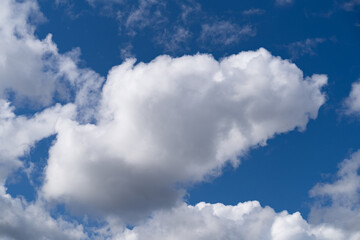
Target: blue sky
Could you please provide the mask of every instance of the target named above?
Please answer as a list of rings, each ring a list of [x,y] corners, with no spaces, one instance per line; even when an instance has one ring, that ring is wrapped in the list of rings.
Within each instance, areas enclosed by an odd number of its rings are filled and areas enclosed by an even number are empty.
[[[360,2],[356,0],[317,0],[232,1],[96,0],[6,0],[0,4],[0,84],[0,208],[4,213],[0,218],[0,239],[273,239],[360,239],[360,190],[359,161],[360,109]]]

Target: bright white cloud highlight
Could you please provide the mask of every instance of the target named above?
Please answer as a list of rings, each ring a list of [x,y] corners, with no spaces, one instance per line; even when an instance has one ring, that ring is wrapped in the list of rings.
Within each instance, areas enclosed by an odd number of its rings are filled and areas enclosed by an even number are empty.
[[[119,214],[125,218],[134,218],[155,209],[172,206],[184,194],[183,185],[201,181],[208,176],[216,176],[224,165],[229,162],[236,166],[240,163],[238,158],[251,147],[262,145],[276,134],[287,132],[296,128],[304,129],[309,119],[316,118],[319,108],[324,102],[325,98],[321,91],[328,78],[323,75],[315,75],[303,79],[302,71],[293,64],[272,55],[263,48],[256,51],[243,52],[217,61],[209,55],[186,56],[179,58],[161,56],[149,63],[140,63],[134,66],[134,61],[130,60],[112,69],[103,90],[97,125],[82,125],[70,120],[57,123],[57,141],[51,149],[43,191],[46,198],[64,202],[78,210],[83,209],[94,212]]]

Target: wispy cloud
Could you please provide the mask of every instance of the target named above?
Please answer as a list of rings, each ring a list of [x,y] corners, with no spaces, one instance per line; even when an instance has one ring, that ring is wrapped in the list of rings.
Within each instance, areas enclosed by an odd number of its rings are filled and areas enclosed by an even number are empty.
[[[322,38],[309,38],[302,41],[293,42],[285,46],[293,59],[295,59],[305,55],[316,55],[316,50],[315,50],[318,45],[326,41],[328,39]]]
[[[286,5],[290,4],[294,2],[294,0],[275,0],[276,2],[276,4],[281,5]]]
[[[101,13],[116,18],[119,24],[120,33],[124,35],[128,38],[128,42],[121,50],[121,56],[129,56],[130,46],[133,46],[133,40],[138,37],[141,38],[149,32],[152,33],[150,37],[155,45],[163,47],[164,52],[174,52],[178,50],[186,51],[189,47],[190,40],[198,40],[193,42],[202,44],[198,48],[204,47],[204,43],[209,44],[206,48],[221,44],[225,46],[237,43],[241,40],[256,35],[256,30],[251,23],[240,25],[226,19],[218,20],[217,16],[211,15],[204,11],[199,3],[194,0],[178,1],[168,2],[164,0],[137,0],[133,1],[125,0],[87,0],[88,3],[95,8],[99,8]],[[265,9],[253,8],[242,12],[241,16],[246,17],[256,15],[261,15],[265,13]],[[63,3],[72,0],[57,0]],[[202,29],[195,32],[194,29]]]
[[[183,48],[187,49],[186,48],[186,44],[188,40],[192,37],[192,33],[188,30],[186,28],[179,26],[178,26],[174,28],[176,29],[169,30],[165,29],[161,35],[158,36],[160,37],[155,38],[156,43],[164,46],[165,50],[169,52],[174,52]]]
[[[209,42],[212,44],[230,45],[231,44],[237,43],[245,37],[254,36],[256,35],[256,31],[253,26],[249,25],[240,26],[229,21],[217,21],[207,24],[203,24],[199,39],[200,41],[205,42]]]
[[[356,9],[355,8],[360,6],[360,0],[352,0],[348,1],[343,4],[343,8],[348,11],[352,11]]]
[[[247,10],[246,10],[241,13],[246,16],[255,15],[261,15],[265,14],[266,11],[264,9],[252,8]]]
[[[131,8],[129,12],[125,12],[120,10],[117,13],[117,17],[120,23],[124,23],[123,25],[130,34],[136,34],[138,29],[140,30],[146,27],[156,28],[157,27],[161,28],[161,24],[166,22],[168,20],[164,13],[166,5],[166,2],[159,0],[139,0],[138,4],[134,5]]]

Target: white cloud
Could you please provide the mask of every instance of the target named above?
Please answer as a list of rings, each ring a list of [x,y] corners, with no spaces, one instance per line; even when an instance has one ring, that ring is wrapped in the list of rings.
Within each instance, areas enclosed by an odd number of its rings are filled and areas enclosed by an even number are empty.
[[[318,45],[326,41],[326,39],[322,38],[308,38],[308,39],[301,41],[293,42],[287,45],[286,46],[288,50],[292,57],[293,58],[297,58],[301,56],[308,55],[314,55],[316,54],[315,49]]]
[[[120,27],[124,26],[130,35],[136,35],[138,31],[146,27],[150,27],[152,29],[161,29],[163,24],[168,21],[168,20],[164,13],[165,12],[166,2],[162,0],[138,0],[134,4],[127,2],[121,2],[121,7],[129,9],[126,11],[121,10],[117,12],[117,18],[121,23]],[[104,3],[109,4],[109,1]]]
[[[349,114],[360,114],[360,81],[359,81],[352,84],[352,88],[350,93],[348,97],[345,101],[346,112]]]
[[[184,46],[191,37],[192,36],[191,32],[183,27],[176,26],[173,30],[169,31],[165,29],[163,33],[156,39],[156,42],[161,45],[163,45],[166,51],[173,52],[178,51],[184,48],[187,49]]]
[[[44,210],[44,207],[39,203],[30,204],[23,200],[17,198],[13,199],[10,195],[5,193],[5,189],[0,185],[0,210],[1,214],[0,221],[0,239],[7,240],[37,240],[41,239],[64,240],[76,240],[87,239],[87,235],[83,231],[83,227],[75,223],[68,222],[60,218],[56,219],[52,218],[48,212]]]
[[[291,214],[285,211],[277,213],[270,207],[261,207],[258,201],[249,201],[233,206],[227,206],[220,203],[216,204],[200,203],[194,206],[183,204],[168,211],[160,211],[155,214],[149,219],[132,229],[113,231],[112,239],[117,240],[140,240],[144,239],[149,240],[170,239],[174,240],[187,239],[200,240],[204,239],[211,240],[221,239],[264,240],[347,240],[349,239],[356,240],[360,239],[360,231],[351,232],[347,232],[339,228],[325,224],[316,225],[310,224],[302,218],[299,212]],[[111,224],[109,228],[111,232]]]
[[[74,106],[70,105],[64,106],[57,105],[51,108],[49,108],[40,113],[38,113],[34,116],[29,118],[24,116],[16,116],[13,112],[14,108],[10,107],[10,103],[4,100],[0,99],[0,175],[0,186],[4,184],[6,178],[11,171],[22,166],[22,162],[18,158],[24,155],[38,141],[55,133],[55,125],[59,118],[63,117],[69,119],[74,113]]]
[[[203,42],[209,42],[213,44],[228,45],[232,44],[237,43],[242,39],[249,36],[254,36],[256,33],[255,29],[250,25],[240,26],[236,24],[232,23],[228,21],[218,21],[210,24],[206,23],[207,24],[202,24],[202,29],[200,35],[199,40]]]
[[[310,192],[311,196],[317,198],[312,208],[309,221],[304,220],[298,211],[292,214],[285,211],[277,213],[270,207],[261,207],[258,201],[251,201],[237,204],[236,206],[218,204],[199,203],[194,206],[183,203],[168,210],[157,211],[151,217],[131,229],[116,228],[116,223],[110,221],[106,227],[108,236],[115,240],[170,239],[174,240],[181,239],[191,239],[196,240],[205,239],[209,240],[222,239],[267,240],[360,240],[360,178],[359,174],[360,164],[360,150],[352,155],[350,159],[347,159],[340,163],[336,181],[332,183],[318,183]]]
[[[4,186],[6,178],[16,169],[23,167],[23,162],[18,158],[25,155],[36,142],[55,133],[55,127],[56,123],[60,118],[64,118],[68,119],[75,115],[75,106],[70,104],[65,106],[57,105],[38,113],[31,117],[17,116],[13,113],[14,108],[7,101],[0,99],[0,210],[1,214],[0,219],[0,239],[9,240],[66,239],[82,239],[85,235],[82,231],[81,226],[76,226],[61,219],[53,219],[40,202],[34,203],[28,203],[24,200],[12,197],[6,193]]]
[[[337,174],[337,180],[332,183],[325,183],[317,184],[310,192],[312,196],[318,198],[321,204],[315,205],[312,209],[310,216],[311,221],[317,224],[322,223],[326,223],[334,225],[346,231],[350,231],[357,232],[357,239],[360,239],[360,230],[359,226],[360,218],[360,178],[359,174],[360,166],[360,150],[352,155],[350,159],[343,160],[339,166],[339,170]],[[322,202],[329,203],[325,207],[321,205]]]
[[[30,101],[33,105],[47,106],[52,103],[55,95],[66,101],[75,101],[83,110],[85,106],[93,105],[96,102],[103,79],[96,73],[88,69],[79,69],[77,65],[79,50],[76,49],[66,54],[60,54],[50,34],[43,40],[38,39],[34,34],[35,28],[34,24],[30,24],[37,19],[44,19],[38,8],[36,1],[28,0],[20,2],[12,0],[3,0],[1,5],[0,16],[0,98],[7,99],[14,95],[15,99],[13,103],[17,106],[22,106]],[[74,93],[76,93],[76,99],[72,100]],[[88,119],[91,116],[81,116]]]
[[[9,196],[3,186],[5,180],[11,171],[22,166],[21,158],[37,141],[57,132],[57,139],[50,151],[49,164],[46,169],[46,180],[41,193],[47,200],[64,202],[74,209],[88,213],[106,214],[109,225],[99,229],[91,228],[94,239],[244,239],[353,240],[360,240],[360,232],[356,223],[360,221],[360,209],[359,202],[360,178],[358,172],[360,164],[360,152],[356,153],[340,165],[338,180],[330,184],[317,184],[311,192],[312,196],[331,202],[325,207],[320,200],[312,209],[309,222],[305,221],[299,213],[290,214],[286,211],[277,213],[269,207],[261,207],[257,201],[241,203],[235,206],[201,203],[191,206],[181,202],[187,185],[220,174],[223,166],[229,162],[236,166],[240,163],[239,157],[251,148],[264,144],[275,135],[296,129],[305,129],[308,121],[317,117],[318,109],[326,100],[320,89],[328,79],[323,75],[315,75],[304,79],[302,72],[292,63],[273,56],[264,49],[241,53],[217,61],[208,55],[185,56],[180,58],[161,56],[149,63],[134,64],[134,59],[112,69],[103,90],[99,108],[95,107],[98,103],[102,79],[94,72],[87,69],[79,69],[76,64],[79,52],[75,51],[60,55],[50,36],[41,41],[34,36],[34,27],[27,22],[30,16],[41,18],[35,1],[18,2],[6,0],[0,10],[0,76],[3,80],[0,84],[0,239],[89,239],[81,225],[51,216],[41,199],[31,203]],[[55,91],[64,96],[73,95],[75,104],[57,105],[29,117],[15,115],[9,101],[1,98],[7,98],[10,90],[20,98],[29,98],[43,105],[51,104]],[[347,102],[349,112],[359,113],[360,84],[355,82]],[[130,229],[124,228],[123,221],[117,222],[119,214],[124,220],[134,220],[151,212],[152,216]],[[83,120],[96,116],[96,124],[85,124],[75,119],[75,105]],[[69,90],[62,81],[67,81],[72,86]]]
[[[173,205],[184,193],[182,185],[202,181],[209,176],[216,176],[224,165],[229,162],[236,166],[240,163],[238,158],[251,147],[262,145],[276,134],[287,132],[296,128],[304,129],[309,119],[316,118],[319,107],[323,104],[325,99],[320,90],[327,80],[325,75],[316,75],[303,79],[302,71],[293,64],[272,55],[263,48],[256,51],[243,52],[223,59],[219,62],[208,55],[185,56],[180,58],[161,56],[149,63],[140,63],[134,66],[134,61],[130,60],[112,69],[103,90],[100,110],[97,118],[98,124],[80,125],[76,122],[68,120],[57,124],[57,139],[50,152],[43,191],[47,199],[61,201],[78,210],[84,210],[97,213],[119,213],[126,218],[132,218],[146,214],[152,210]]]

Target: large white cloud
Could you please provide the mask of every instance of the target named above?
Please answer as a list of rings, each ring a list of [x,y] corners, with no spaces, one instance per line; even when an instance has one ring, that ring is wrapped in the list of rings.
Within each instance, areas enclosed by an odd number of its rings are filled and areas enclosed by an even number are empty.
[[[254,240],[350,240],[348,239],[356,240],[360,239],[360,231],[354,232],[347,232],[342,229],[326,224],[313,225],[304,220],[298,212],[291,214],[285,211],[277,213],[270,207],[261,207],[257,201],[251,201],[237,204],[236,206],[226,206],[222,204],[212,204],[200,203],[194,206],[184,204],[169,211],[163,211],[157,212],[154,216],[135,228],[113,233],[112,239],[117,240],[140,240],[144,239],[149,240],[169,239],[176,240],[186,239],[201,240],[231,239]]]
[[[324,102],[325,98],[320,89],[328,79],[323,75],[316,75],[303,79],[302,71],[293,64],[272,55],[263,48],[257,51],[243,52],[217,61],[209,55],[186,56],[179,58],[161,56],[149,63],[140,63],[134,66],[134,61],[130,60],[112,69],[103,90],[100,110],[97,116],[97,124],[80,125],[74,121],[61,121],[57,126],[57,139],[50,152],[43,192],[46,198],[65,202],[78,210],[118,214],[127,219],[135,218],[152,210],[173,205],[184,193],[184,185],[200,181],[209,176],[214,176],[220,173],[223,166],[229,162],[235,166],[239,164],[239,157],[251,147],[266,144],[267,140],[277,134],[298,128],[303,130],[310,118],[316,118],[319,108]]]
[[[239,157],[252,147],[262,145],[275,135],[295,129],[304,129],[309,119],[316,118],[319,108],[324,102],[325,98],[320,89],[326,82],[326,75],[315,75],[304,79],[301,70],[291,63],[273,56],[264,49],[241,53],[217,61],[208,55],[199,55],[176,58],[161,56],[151,62],[134,65],[134,61],[130,60],[112,69],[102,93],[100,108],[96,107],[103,79],[91,70],[78,68],[76,64],[78,51],[60,55],[50,36],[40,41],[34,34],[34,28],[28,20],[41,18],[36,2],[29,0],[20,2],[9,0],[4,0],[0,9],[0,98],[7,98],[14,92],[17,102],[25,98],[44,105],[49,105],[56,94],[73,99],[76,104],[63,106],[57,105],[31,116],[16,116],[8,100],[0,100],[0,239],[166,239],[259,239],[280,240],[284,239],[313,240],[360,240],[360,231],[356,223],[360,221],[359,193],[360,181],[358,172],[360,164],[360,154],[356,153],[340,165],[338,180],[330,184],[317,184],[310,193],[331,204],[324,206],[321,200],[312,208],[309,222],[305,221],[299,213],[290,214],[286,211],[277,213],[269,207],[261,207],[257,201],[241,203],[235,206],[202,203],[192,206],[183,203],[181,198],[185,193],[187,185],[218,175],[225,164],[230,163],[236,166],[240,163]],[[32,203],[8,195],[3,185],[9,173],[22,165],[20,158],[38,141],[57,132],[57,139],[50,151],[49,165],[46,169],[46,178],[40,198]],[[109,225],[102,228],[91,227],[89,235],[79,224],[52,217],[42,196],[49,200],[59,201],[86,213],[105,214]],[[357,105],[359,88],[356,82],[347,102],[350,112],[359,112]],[[153,211],[153,215],[131,229],[127,229],[117,217],[132,221]],[[75,119],[75,105],[81,120],[96,117],[96,124],[85,124]]]
[[[108,224],[98,228],[91,228],[90,234],[85,234],[82,226],[73,222],[67,222],[60,218],[52,219],[40,204],[28,204],[18,199],[12,199],[1,191],[0,208],[4,217],[0,219],[0,237],[7,239],[90,239],[102,240],[106,239],[119,240],[186,239],[202,240],[225,239],[261,240],[360,240],[360,230],[358,225],[360,213],[359,202],[360,177],[358,173],[360,166],[360,151],[352,155],[350,159],[343,161],[337,174],[338,178],[332,183],[319,183],[311,191],[311,196],[331,198],[330,204],[320,201],[315,204],[308,222],[298,212],[291,214],[286,211],[277,213],[270,207],[262,207],[258,201],[250,201],[238,204],[234,206],[220,204],[199,203],[193,206],[182,203],[170,209],[156,211],[151,217],[146,219],[131,229],[125,227],[122,223],[110,218],[108,220]]]
[[[310,192],[311,196],[316,198],[308,222],[298,212],[290,214],[286,211],[276,213],[271,207],[261,207],[258,201],[252,201],[241,203],[235,206],[219,204],[198,203],[195,207],[184,203],[169,210],[158,211],[145,221],[131,229],[115,228],[118,226],[110,221],[106,227],[103,236],[116,240],[135,240],[170,239],[174,240],[181,239],[192,239],[196,240],[205,239],[209,240],[222,239],[267,240],[360,240],[360,178],[359,174],[360,164],[360,150],[352,155],[350,159],[345,160],[339,164],[340,168],[337,174],[337,179],[331,183],[318,183]]]

